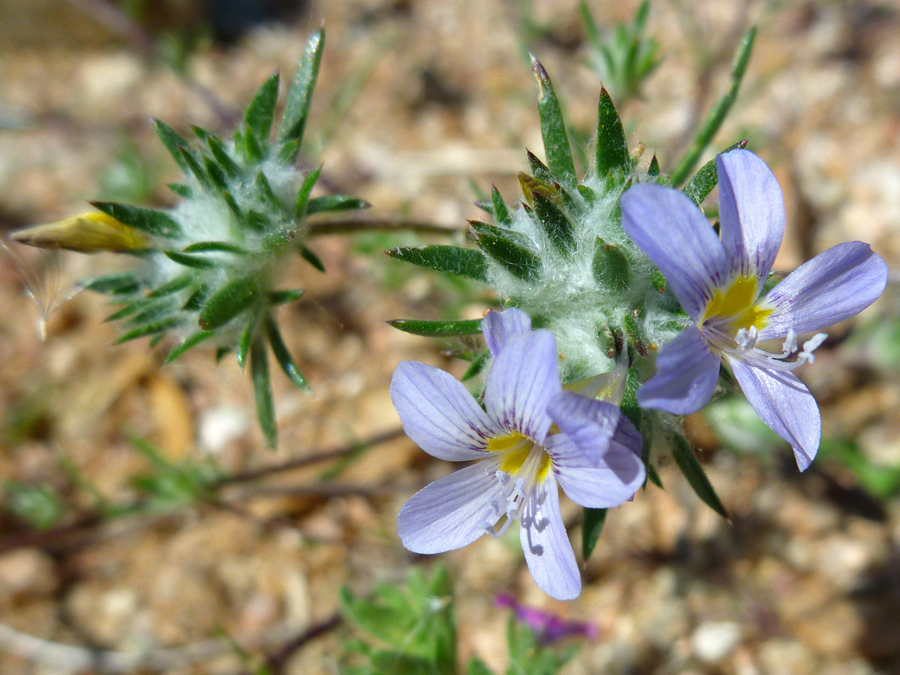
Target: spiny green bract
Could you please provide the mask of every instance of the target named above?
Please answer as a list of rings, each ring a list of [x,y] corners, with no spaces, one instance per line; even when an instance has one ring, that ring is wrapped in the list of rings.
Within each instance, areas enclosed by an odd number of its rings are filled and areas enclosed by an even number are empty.
[[[265,82],[249,104],[231,139],[225,140],[201,128],[193,128],[199,142],[194,146],[163,122],[156,121],[157,134],[186,175],[181,183],[169,186],[184,199],[172,209],[157,210],[112,203],[94,203],[96,209],[148,236],[149,245],[135,252],[147,262],[132,273],[109,275],[84,282],[83,287],[110,294],[114,302],[125,305],[109,318],[124,321],[126,330],[120,342],[150,335],[154,343],[170,332],[180,335],[183,340],[168,353],[168,363],[202,341],[216,345],[220,355],[233,350],[242,367],[248,360],[256,392],[257,412],[269,445],[277,444],[269,375],[267,342],[283,371],[300,388],[308,386],[285,345],[272,314],[275,306],[298,299],[303,291],[277,289],[279,273],[288,254],[298,254],[323,272],[321,261],[304,244],[308,216],[320,212],[364,208],[366,202],[341,196],[310,197],[321,168],[305,171],[296,167],[324,43],[323,30],[312,35],[295,74],[277,132],[271,141],[279,84],[277,72]]]

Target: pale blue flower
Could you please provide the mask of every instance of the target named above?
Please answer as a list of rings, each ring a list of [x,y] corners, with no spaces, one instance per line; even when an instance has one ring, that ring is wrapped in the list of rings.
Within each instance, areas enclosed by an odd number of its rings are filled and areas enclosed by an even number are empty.
[[[461,548],[487,533],[500,537],[515,520],[521,521],[520,537],[527,564],[538,586],[557,599],[571,599],[581,592],[579,569],[559,511],[557,481],[574,502],[590,508],[612,508],[631,498],[644,481],[645,469],[641,460],[642,438],[618,407],[562,390],[558,368],[558,356],[554,337],[548,330],[532,330],[529,317],[517,309],[488,313],[481,325],[494,360],[487,376],[483,410],[465,387],[448,373],[418,362],[402,362],[394,374],[390,394],[408,436],[433,457],[451,461],[480,460],[427,486],[406,502],[398,516],[398,533],[405,547],[413,552],[431,554]],[[560,432],[550,433],[554,423]]]
[[[819,333],[798,347],[797,336],[821,329],[859,313],[878,298],[887,284],[887,265],[862,241],[836,245],[798,268],[766,295],[760,296],[783,238],[785,218],[783,197],[775,177],[762,160],[748,151],[737,150],[718,156],[720,235],[716,233],[699,209],[679,191],[646,182],[630,188],[621,199],[624,230],[664,274],[670,289],[695,324],[662,348],[656,360],[657,373],[637,391],[640,405],[677,414],[693,413],[705,405],[714,393],[723,356],[727,361],[749,402],[764,422],[792,445],[799,469],[804,471],[817,453],[822,424],[817,404],[806,387],[791,371],[813,358],[812,352],[826,336]],[[772,339],[782,341],[781,350],[773,353],[758,345]]]

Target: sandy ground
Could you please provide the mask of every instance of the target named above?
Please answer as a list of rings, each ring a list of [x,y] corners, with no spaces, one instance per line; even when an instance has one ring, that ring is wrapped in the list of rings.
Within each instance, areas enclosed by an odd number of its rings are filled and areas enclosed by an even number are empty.
[[[397,361],[414,358],[462,372],[436,343],[402,334],[383,322],[398,317],[435,317],[457,297],[449,285],[371,252],[417,238],[369,236],[315,241],[329,274],[292,267],[285,283],[305,286],[308,296],[280,316],[288,342],[317,393],[309,398],[275,375],[280,449],[268,452],[253,419],[251,383],[234,363],[199,350],[162,369],[163,352],[140,341],[118,346],[103,298],[81,293],[51,313],[44,342],[37,333],[39,309],[26,293],[22,273],[36,273],[48,303],[62,298],[74,280],[121,263],[110,257],[24,251],[0,264],[0,477],[55,487],[72,505],[62,529],[40,534],[7,511],[0,518],[0,673],[59,673],[97,649],[123,672],[236,673],[242,666],[231,654],[181,665],[223,630],[262,655],[334,616],[341,583],[363,593],[379,581],[403,579],[410,566],[435,563],[404,552],[395,534],[396,511],[412,492],[450,469],[395,436],[321,477],[335,463],[319,462],[251,481],[248,473],[392,432],[400,426],[386,390]],[[523,20],[524,2],[467,3],[461,0],[318,0],[292,21],[253,30],[228,46],[202,45],[188,62],[187,79],[147,60],[137,44],[98,26],[87,2],[47,2],[25,9],[6,1],[0,11],[0,225],[5,231],[74,214],[112,185],[129,149],[144,163],[148,204],[172,203],[165,184],[178,176],[153,134],[150,115],[187,131],[190,122],[218,129],[274,68],[290,74],[309,33],[325,21],[327,43],[309,131],[314,161],[324,161],[328,188],[370,200],[374,217],[416,219],[457,228],[463,242],[466,219],[478,216],[469,179],[485,190],[493,182],[512,201],[516,173],[526,167],[523,147],[541,151],[534,87],[521,45],[526,44],[546,65],[574,127],[590,134],[599,89],[574,0],[534,1],[540,33]],[[586,643],[564,673],[776,675],[900,673],[900,502],[864,492],[856,475],[827,457],[801,477],[784,448],[754,456],[725,451],[708,421],[699,416],[688,421],[709,474],[732,517],[726,522],[700,504],[674,466],[660,465],[666,491],[651,488],[611,514],[577,601],[557,603],[535,588],[514,540],[487,540],[442,557],[456,581],[461,652],[503,667],[506,612],[493,603],[501,590],[564,617],[597,622],[600,638]],[[659,2],[652,7],[649,29],[659,40],[665,61],[646,83],[644,98],[621,106],[633,147],[640,141],[670,170],[727,79],[731,52],[745,26],[759,26],[758,44],[737,106],[715,141],[718,148],[743,138],[771,164],[786,194],[789,232],[776,267],[785,271],[839,241],[864,239],[896,269],[900,253],[900,9],[889,2]],[[900,466],[900,382],[881,353],[863,338],[823,347],[802,375],[820,400],[827,437],[854,439],[871,462]],[[127,435],[150,438],[173,461],[213,459],[223,471],[247,478],[229,487],[223,503],[90,525],[91,494],[75,484],[62,456],[107,499],[123,503],[136,497],[133,477],[150,469]],[[285,673],[335,673],[343,627],[308,642],[285,663]],[[855,324],[873,327],[898,313],[896,285]],[[604,26],[630,16],[637,3],[589,3]],[[478,317],[492,299],[469,287],[457,308],[464,316]],[[133,664],[114,655],[165,648],[162,662]],[[564,512],[578,541],[579,509],[566,502]],[[333,103],[359,87],[346,113]],[[172,23],[189,24],[172,1]]]

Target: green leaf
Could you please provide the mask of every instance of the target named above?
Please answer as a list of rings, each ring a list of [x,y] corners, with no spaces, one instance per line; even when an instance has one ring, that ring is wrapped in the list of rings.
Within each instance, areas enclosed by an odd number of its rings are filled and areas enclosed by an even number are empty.
[[[530,251],[501,237],[489,235],[479,235],[477,241],[479,248],[505,268],[508,272],[525,281],[536,281],[540,274],[542,266],[540,258]]]
[[[186,246],[183,250],[184,253],[209,252],[221,252],[230,253],[238,255],[247,255],[249,251],[237,245],[222,241],[201,241]]]
[[[720,127],[735,101],[751,55],[757,28],[751,27],[742,37],[732,64],[731,81],[731,87],[716,103],[705,120],[693,144],[672,173],[669,180],[670,185],[677,187],[685,180]]]
[[[141,285],[133,273],[129,272],[107,274],[79,281],[78,286],[83,289],[105,294],[110,295],[127,295],[135,293],[140,290]]]
[[[256,331],[256,320],[249,322],[242,332],[236,350],[236,357],[239,367],[243,368],[249,355],[250,347],[252,340]]]
[[[400,260],[425,268],[457,276],[473,279],[482,282],[486,280],[486,262],[484,254],[480,251],[447,245],[431,245],[422,247],[405,247],[393,249],[386,252],[391,257]]]
[[[201,269],[209,269],[221,266],[221,261],[207,256],[198,256],[185,253],[178,251],[173,251],[167,250],[162,253],[175,262],[186,267]]]
[[[682,189],[682,192],[696,204],[700,206],[716,186],[718,178],[716,158],[713,158],[700,168]],[[746,147],[748,141],[744,139],[724,150],[722,155],[733,150]]]
[[[268,446],[273,449],[277,447],[277,431],[270,378],[267,351],[265,341],[258,335],[250,344],[250,362],[251,376],[254,388],[256,407],[259,422]]]
[[[448,337],[481,334],[481,319],[454,321],[441,321],[407,320],[399,319],[387,321],[388,324],[404,332],[427,337]]]
[[[631,276],[631,270],[627,259],[621,249],[614,244],[608,244],[598,237],[596,243],[592,266],[593,276],[598,287],[612,291],[621,292],[626,290],[630,286]]]
[[[201,329],[210,331],[219,328],[240,314],[258,304],[261,297],[261,289],[255,278],[241,278],[230,282],[223,286],[207,299],[199,313],[198,322]]]
[[[301,257],[322,273],[326,272],[325,267],[321,260],[316,253],[306,246],[301,244],[298,248],[298,252]]]
[[[279,74],[275,71],[258,90],[245,111],[244,119],[245,133],[250,133],[257,139],[264,148],[267,146],[275,111],[279,86]]]
[[[164,297],[175,293],[188,287],[194,281],[194,274],[188,272],[179,275],[156,287],[148,293],[148,297],[153,298]]]
[[[583,508],[582,553],[585,563],[591,556],[598,541],[604,525],[607,513],[607,509],[599,509]]]
[[[656,177],[660,175],[660,168],[657,156],[654,154],[650,162],[648,169],[648,176],[652,177]]]
[[[220,139],[212,134],[207,137],[207,143],[214,158],[225,173],[232,179],[238,179],[242,177],[244,173],[240,166],[231,156]]]
[[[170,216],[164,212],[148,208],[110,202],[90,202],[93,207],[124,224],[152,235],[164,238],[174,238],[182,235],[181,226]]]
[[[264,204],[270,209],[276,212],[282,212],[284,208],[271,186],[264,172],[260,171],[255,176],[253,186],[254,190],[263,204]]]
[[[466,381],[478,375],[484,368],[490,356],[490,351],[486,349],[480,352],[472,361],[462,376],[460,381]]]
[[[161,300],[155,297],[145,297],[136,300],[126,305],[107,317],[104,321],[116,321],[146,310],[169,304],[167,300]]]
[[[364,200],[341,195],[329,195],[325,196],[309,199],[306,206],[306,211],[308,215],[321,212],[327,212],[351,210],[366,209],[372,206]]]
[[[200,330],[185,338],[178,346],[177,344],[167,355],[165,359],[165,364],[167,365],[173,362],[187,351],[215,335],[215,333]]]
[[[228,188],[227,178],[224,172],[212,158],[204,156],[203,160],[203,164],[205,168],[205,172],[214,186],[221,192],[227,192]]]
[[[677,433],[673,439],[672,453],[676,463],[699,498],[719,515],[727,519],[728,515],[696,456],[685,438]]]
[[[492,191],[491,195],[492,201],[492,210],[495,221],[498,225],[509,228],[512,224],[512,218],[509,209],[497,188],[492,185]]]
[[[298,149],[302,140],[306,123],[308,118],[313,93],[325,42],[325,33],[323,28],[310,36],[300,63],[295,73],[288,95],[278,134],[280,144],[296,140]],[[295,153],[291,161],[297,157]]]
[[[269,303],[273,305],[278,305],[290,303],[299,300],[304,293],[304,289],[292,289],[288,290],[269,292]]]
[[[267,333],[274,357],[284,372],[293,383],[299,388],[310,393],[311,389],[306,379],[302,374],[293,359],[281,335],[277,325],[270,315],[265,320]]]
[[[560,205],[553,199],[535,191],[532,196],[534,212],[540,224],[554,247],[561,253],[565,254],[571,252],[575,245],[574,226]]]
[[[178,183],[169,183],[168,186],[170,190],[179,196],[185,199],[191,199],[193,196],[193,191],[190,186]]]
[[[183,323],[182,317],[176,316],[163,319],[158,321],[142,325],[123,334],[114,344],[119,344],[136,339],[168,331],[179,326]]]
[[[218,187],[204,169],[200,159],[188,148],[181,147],[179,151],[184,161],[188,168],[187,171],[192,174],[204,190],[211,193],[215,193]]]
[[[158,119],[154,119],[155,131],[165,147],[181,168],[186,173],[190,171],[188,164],[184,161],[183,149],[190,153],[190,144],[167,124]]]
[[[595,166],[598,177],[603,177],[615,170],[628,168],[630,160],[623,126],[611,97],[605,88],[601,88],[598,110],[597,142],[595,160]]]
[[[541,129],[547,161],[550,171],[562,182],[572,187],[577,183],[575,167],[563,116],[559,102],[550,79],[544,68],[535,57],[531,55],[532,70],[539,88],[538,110],[541,123]]]
[[[558,181],[550,170],[548,166],[543,163],[534,153],[526,149],[526,157],[529,164],[529,168],[533,175],[532,178],[536,179],[540,182],[550,186]],[[521,182],[522,174],[519,174]]]
[[[297,197],[295,201],[294,216],[295,220],[302,218],[306,215],[309,198],[312,190],[321,175],[322,167],[320,166],[307,173],[298,191]]]

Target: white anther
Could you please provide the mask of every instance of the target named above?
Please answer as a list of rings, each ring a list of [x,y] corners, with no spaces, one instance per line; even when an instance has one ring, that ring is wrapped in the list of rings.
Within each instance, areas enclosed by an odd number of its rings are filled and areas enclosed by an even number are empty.
[[[783,345],[782,359],[797,351],[797,333],[791,328],[786,335]]]
[[[815,335],[803,344],[803,348],[798,357],[798,361],[803,362],[813,363],[815,358],[813,353],[815,349],[819,347],[824,341],[828,337],[827,334],[821,333]]]

